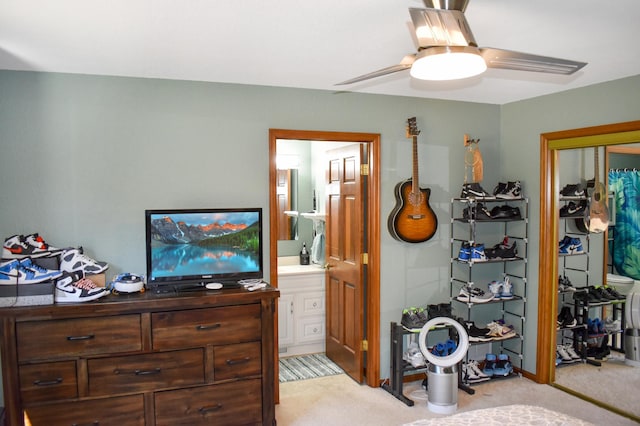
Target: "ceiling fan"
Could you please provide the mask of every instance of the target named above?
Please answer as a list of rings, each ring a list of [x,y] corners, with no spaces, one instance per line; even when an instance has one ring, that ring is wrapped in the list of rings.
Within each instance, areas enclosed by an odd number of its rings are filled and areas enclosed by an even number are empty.
[[[406,55],[399,64],[388,67],[341,82],[336,85],[347,85],[409,69],[412,77],[427,80],[451,80],[470,77],[484,72],[488,67],[522,71],[529,71],[556,74],[570,75],[584,67],[587,63],[500,49],[485,47],[478,47],[464,14],[469,0],[423,0],[427,8],[408,8],[412,20],[419,46],[418,53]]]

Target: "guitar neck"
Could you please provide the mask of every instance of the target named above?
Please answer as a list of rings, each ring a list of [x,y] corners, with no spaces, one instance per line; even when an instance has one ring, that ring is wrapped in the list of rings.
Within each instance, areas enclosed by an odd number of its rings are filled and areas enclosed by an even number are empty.
[[[418,164],[417,140],[417,136],[414,135],[412,138],[412,147],[413,151],[412,160],[413,164],[412,177],[412,191],[414,194],[420,191],[419,187]]]

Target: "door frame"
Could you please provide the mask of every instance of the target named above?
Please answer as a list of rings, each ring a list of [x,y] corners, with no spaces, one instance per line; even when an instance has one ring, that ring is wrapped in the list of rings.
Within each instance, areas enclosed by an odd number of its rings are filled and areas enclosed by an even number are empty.
[[[270,217],[270,284],[276,288],[278,284],[277,263],[277,219],[271,215],[277,210],[276,201],[276,140],[281,139],[287,139],[311,141],[367,143],[368,147],[368,166],[367,201],[368,205],[366,222],[368,263],[365,274],[366,288],[366,298],[364,302],[367,308],[365,321],[366,327],[364,336],[368,344],[365,366],[365,383],[372,387],[378,387],[380,378],[380,150],[381,139],[380,134],[370,133],[319,131],[276,129],[269,129],[269,195]],[[276,346],[276,365],[274,371],[278,371],[277,343]],[[276,395],[278,395],[279,383],[276,379]],[[277,313],[275,331],[277,341]]]
[[[551,384],[555,383],[555,357],[556,321],[558,305],[557,283],[558,269],[557,243],[558,239],[559,179],[559,150],[636,143],[640,140],[640,121],[627,122],[575,129],[541,134],[540,163],[540,214],[539,259],[538,273],[539,279],[538,302],[538,322],[536,372],[534,379],[539,383]]]

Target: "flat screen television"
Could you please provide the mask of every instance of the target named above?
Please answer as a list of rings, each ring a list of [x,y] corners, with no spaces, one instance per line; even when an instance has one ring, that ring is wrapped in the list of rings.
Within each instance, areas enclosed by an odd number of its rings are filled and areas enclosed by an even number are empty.
[[[212,208],[210,209],[154,210],[145,210],[147,285],[151,288],[157,288],[164,285],[184,286],[205,285],[209,283],[221,283],[226,286],[235,286],[240,279],[263,279],[263,253],[262,208]]]

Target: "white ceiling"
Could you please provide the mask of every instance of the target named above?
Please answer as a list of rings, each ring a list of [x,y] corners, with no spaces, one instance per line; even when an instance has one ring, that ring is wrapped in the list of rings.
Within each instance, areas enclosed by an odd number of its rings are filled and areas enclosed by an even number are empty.
[[[588,62],[585,68],[571,76],[491,69],[481,76],[452,82],[428,82],[412,79],[407,71],[348,86],[334,86],[338,82],[398,63],[404,55],[416,51],[408,8],[424,6],[420,0],[57,0],[0,0],[0,69],[24,70],[236,83],[395,95],[501,104],[640,74],[640,0],[471,0],[465,14],[479,45]]]

